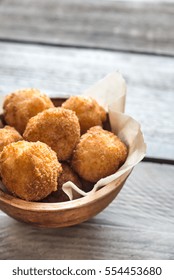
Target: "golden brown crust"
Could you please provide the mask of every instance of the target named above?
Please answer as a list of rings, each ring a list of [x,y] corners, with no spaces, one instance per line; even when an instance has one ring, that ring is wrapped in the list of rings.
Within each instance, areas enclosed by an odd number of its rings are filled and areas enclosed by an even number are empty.
[[[73,169],[76,171],[79,176],[88,181],[92,182],[96,182],[99,180],[116,172],[121,165],[123,164],[126,159],[127,155],[127,148],[125,144],[115,135],[111,132],[104,130],[100,127],[96,126],[87,131],[87,133],[82,136],[77,146],[73,153],[72,164]]]
[[[36,116],[30,119],[28,123],[25,131],[23,135],[24,139],[35,142],[36,141],[40,141],[45,143],[51,147],[57,154],[59,160],[66,160],[70,158],[74,149],[80,138],[80,129],[79,122],[77,117],[73,111],[64,109],[59,107],[60,108],[52,108],[44,111],[40,113]]]
[[[46,144],[39,142],[33,143],[24,141],[20,141],[15,143],[10,144],[4,148],[1,154],[0,159],[0,169],[3,183],[6,187],[12,194],[28,201],[38,201],[46,197],[53,191],[57,191],[57,180],[60,175],[62,171],[61,165],[57,159],[56,153],[49,148]]]
[[[62,163],[62,165],[63,171],[58,179],[58,184],[59,188],[62,188],[63,184],[64,184],[69,181],[73,182],[76,185],[81,189],[82,189],[82,185],[78,176],[70,166],[70,165],[67,164],[69,163]]]
[[[63,192],[62,188],[63,184],[69,181],[73,182],[73,183],[81,189],[82,189],[82,185],[78,176],[67,163],[62,163],[63,172],[61,174],[58,178],[58,187],[57,191],[51,193],[48,197],[44,199],[44,202],[60,202],[69,201],[69,199],[67,195]],[[81,196],[76,193],[77,192],[73,192],[73,198],[76,199],[80,197]]]
[[[106,119],[106,113],[104,109],[92,98],[90,97],[76,96],[72,96],[62,104],[62,107],[68,109],[75,111],[76,114],[79,120],[80,125],[81,129],[81,134],[85,133],[89,128],[98,125],[102,126],[102,121],[103,123]]]
[[[15,128],[8,126],[3,127],[5,128],[0,129],[0,152],[2,151],[5,146],[11,143],[19,141],[23,139],[21,135],[15,130]]]
[[[40,112],[44,110],[49,108],[54,107],[54,106],[49,97],[48,97],[44,94],[42,94],[39,90],[35,89],[22,89],[24,90],[19,90],[7,96],[4,102],[3,108],[4,110],[4,115],[6,123],[14,127],[22,134],[24,131],[28,121],[32,117],[36,115]]]

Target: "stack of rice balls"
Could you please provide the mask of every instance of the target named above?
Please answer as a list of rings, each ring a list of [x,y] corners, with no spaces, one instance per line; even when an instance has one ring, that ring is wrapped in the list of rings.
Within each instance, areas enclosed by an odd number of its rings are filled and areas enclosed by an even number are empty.
[[[116,172],[126,159],[128,150],[125,144],[113,133],[103,129],[102,126],[106,119],[106,112],[92,97],[73,96],[66,100],[61,107],[55,107],[49,97],[35,89],[20,90],[8,95],[5,99],[3,107],[4,111],[3,117],[5,121],[5,127],[0,129],[0,174],[2,181],[8,192],[16,197],[29,201],[60,202],[69,200],[67,196],[62,189],[64,183],[71,181],[81,189],[85,191],[99,180]],[[74,198],[78,198],[78,194],[74,194]]]

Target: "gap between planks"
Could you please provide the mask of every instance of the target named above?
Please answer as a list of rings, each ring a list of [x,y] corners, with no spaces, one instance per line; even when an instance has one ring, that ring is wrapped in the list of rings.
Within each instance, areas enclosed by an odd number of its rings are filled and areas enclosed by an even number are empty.
[[[0,96],[1,102],[4,95],[20,88],[33,87],[38,88],[51,96],[63,96],[73,94],[79,94],[84,90],[107,74],[117,69],[122,72],[127,82],[128,90],[126,108],[126,113],[130,115],[141,123],[147,145],[147,157],[170,160],[174,159],[173,138],[174,140],[174,122],[173,107],[174,97],[173,92],[174,58],[133,54],[81,49],[40,46],[6,43],[0,43],[0,55],[1,59],[0,78]]]
[[[140,163],[132,173],[118,196],[105,210],[95,217],[87,222],[80,225],[62,229],[38,229],[15,221],[5,215],[1,215],[0,232],[0,258],[5,259],[44,259],[62,259],[174,259],[174,253],[173,243],[174,237],[174,219],[173,208],[174,192],[173,186],[174,168],[173,166],[145,163]]]
[[[173,43],[174,45],[174,35],[173,31],[174,27],[173,15],[174,9],[174,3],[170,1],[163,2],[161,1],[150,2],[144,1],[107,1],[89,0],[85,1],[75,0],[61,0],[58,2],[55,0],[50,1],[42,0],[30,0],[30,5],[25,1],[18,0],[14,1],[6,0],[0,4],[0,37],[4,38],[22,40],[70,45],[75,45],[111,49],[153,53],[174,54]]]
[[[108,48],[93,46],[84,46],[78,45],[72,44],[74,45],[59,43],[55,43],[38,41],[26,40],[20,40],[4,38],[0,38],[0,43],[5,43],[20,44],[29,45],[44,46],[56,48],[58,47],[63,48],[77,49],[88,50],[99,50],[103,51],[123,53],[132,54],[136,54],[153,56],[168,57],[174,58],[174,54],[157,53],[153,52],[128,50],[120,49]]]

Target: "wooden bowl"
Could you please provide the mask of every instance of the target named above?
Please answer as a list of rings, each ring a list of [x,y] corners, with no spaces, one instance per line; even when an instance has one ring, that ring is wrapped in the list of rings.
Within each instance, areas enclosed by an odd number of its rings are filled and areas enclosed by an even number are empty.
[[[123,186],[125,182],[131,171],[130,171],[120,177],[117,183],[111,183],[106,187],[102,188],[96,192],[88,196],[77,199],[72,201],[55,203],[29,202],[16,198],[0,189],[0,209],[8,215],[17,220],[39,227],[51,228],[64,227],[70,226],[81,223],[89,219],[97,214],[107,207],[117,195]],[[56,106],[60,106],[65,99],[61,98],[54,98],[52,100]],[[105,127],[109,128],[109,122],[105,123]],[[1,116],[2,123],[4,123],[3,116]]]

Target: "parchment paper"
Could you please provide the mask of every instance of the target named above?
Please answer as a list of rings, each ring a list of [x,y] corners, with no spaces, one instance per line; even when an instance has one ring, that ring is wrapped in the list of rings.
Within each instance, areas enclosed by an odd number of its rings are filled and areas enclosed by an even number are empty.
[[[68,196],[71,201],[73,198],[72,188],[76,192],[82,196],[92,195],[91,194],[96,191],[103,186],[107,187],[108,184],[117,182],[121,176],[129,171],[144,158],[146,151],[146,147],[140,127],[139,123],[129,116],[124,114],[125,103],[126,97],[126,85],[125,81],[122,76],[119,72],[115,72],[108,75],[103,79],[93,86],[84,92],[82,95],[86,96],[90,96],[96,99],[100,105],[101,105],[108,111],[111,127],[112,132],[122,139],[124,143],[128,146],[129,150],[128,155],[126,161],[117,172],[107,177],[101,179],[95,184],[91,192],[86,193],[78,188],[75,184],[69,181],[64,184],[62,189]]]

